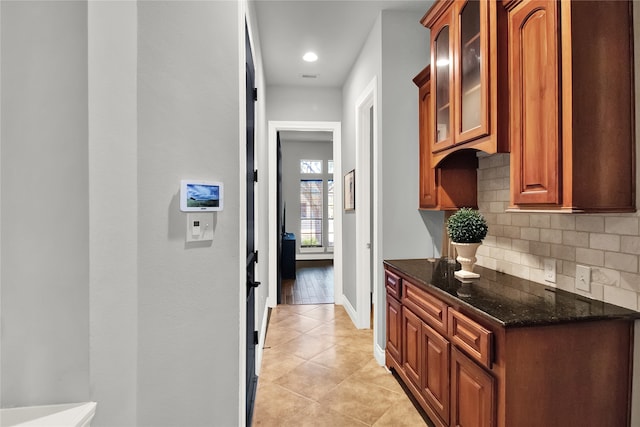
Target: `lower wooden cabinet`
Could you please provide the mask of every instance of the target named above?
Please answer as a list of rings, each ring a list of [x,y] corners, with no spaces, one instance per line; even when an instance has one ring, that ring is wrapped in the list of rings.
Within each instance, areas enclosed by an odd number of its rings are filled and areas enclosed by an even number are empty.
[[[387,274],[387,332],[386,365],[395,371],[436,427],[530,427],[603,426],[628,427],[630,422],[630,388],[633,322],[626,319],[609,319],[553,324],[505,327],[479,314],[453,297],[427,291],[425,286],[414,284],[410,276],[394,269]]]
[[[398,364],[402,364],[401,353],[401,345],[402,341],[401,338],[402,330],[401,307],[400,302],[393,297],[390,293],[387,293],[387,309],[386,313],[387,315],[386,334],[387,338],[386,343],[386,349],[387,357],[392,357]]]
[[[451,392],[452,403],[455,410],[452,414],[451,425],[463,427],[490,427],[495,425],[495,378],[489,374],[453,346],[452,353]]]

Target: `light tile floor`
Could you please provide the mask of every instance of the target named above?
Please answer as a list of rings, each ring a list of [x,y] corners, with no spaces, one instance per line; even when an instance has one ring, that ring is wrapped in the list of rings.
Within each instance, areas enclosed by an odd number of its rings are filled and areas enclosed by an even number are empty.
[[[330,304],[314,305],[280,305],[272,310],[260,373],[253,420],[253,426],[422,426],[427,424],[392,374],[374,360],[372,330],[359,330],[354,327],[343,307]]]

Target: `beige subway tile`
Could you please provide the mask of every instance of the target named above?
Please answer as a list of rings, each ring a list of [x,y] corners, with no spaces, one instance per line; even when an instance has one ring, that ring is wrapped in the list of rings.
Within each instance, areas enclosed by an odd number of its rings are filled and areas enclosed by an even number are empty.
[[[625,235],[638,235],[639,228],[638,217],[617,217],[605,217],[605,233],[611,233]]]
[[[478,260],[480,256],[490,256],[490,247],[484,244],[483,244],[479,246],[477,250],[477,255],[476,255],[478,258]]]
[[[557,274],[556,277],[556,288],[571,292],[575,291],[575,281],[573,277],[566,276],[561,274]]]
[[[497,237],[501,237],[504,236],[504,226],[495,224],[489,229],[489,233],[490,232]]]
[[[496,268],[497,260],[493,258],[487,257],[483,257],[482,263],[477,264],[481,266],[492,270],[496,270]]]
[[[489,211],[492,213],[501,214],[505,212],[506,207],[504,202],[490,202],[490,206]]]
[[[593,267],[591,270],[591,282],[609,286],[616,286],[620,283],[621,275],[621,271],[609,269],[607,268]]]
[[[604,232],[605,227],[604,224],[604,217],[600,216],[588,215],[580,215],[575,218],[575,229],[578,231],[582,231],[599,233]]]
[[[540,241],[545,242],[557,244],[561,244],[562,242],[562,233],[557,230],[549,229],[541,229],[540,232]]]
[[[504,260],[504,251],[506,250],[499,248],[495,247],[491,247],[489,256],[497,260]]]
[[[530,227],[545,228],[550,228],[551,226],[551,216],[547,214],[531,214],[530,217]]]
[[[497,240],[497,246],[498,248],[507,249],[511,249],[512,247],[512,241],[510,238],[502,237],[498,237]]]
[[[623,307],[633,310],[638,310],[638,299],[636,293],[628,290],[616,287],[608,286],[604,286],[604,302],[605,302]]]
[[[495,270],[499,272],[507,274],[511,274],[512,270],[512,264],[506,261],[499,259],[497,260],[496,261],[496,266]]]
[[[514,276],[522,278],[528,280],[530,279],[530,267],[515,263],[511,267],[511,274]]]
[[[498,201],[502,201],[506,203],[510,202],[510,190],[506,189],[502,189],[504,190],[496,190],[496,200]]]
[[[510,188],[510,178],[508,177],[504,178],[502,178],[502,184],[500,189],[505,190],[509,190]]]
[[[507,179],[510,175],[510,166],[508,165],[504,166],[502,166],[495,169],[496,171],[496,177],[507,177]]]
[[[576,262],[582,264],[597,266],[604,266],[604,251],[600,250],[589,249],[583,248],[576,248]]]
[[[640,293],[640,274],[635,273],[621,272],[620,275],[620,286],[624,289],[630,290],[635,292]]]
[[[497,224],[497,220],[498,214],[493,213],[489,213],[488,210],[480,209],[480,210],[486,221],[489,227],[490,227],[495,224]]]
[[[523,253],[529,253],[530,251],[530,241],[518,239],[512,239],[512,249]],[[505,234],[507,234],[506,231],[506,226],[505,229]],[[518,234],[519,236],[519,232],[518,230]]]
[[[603,249],[603,250],[619,252],[621,247],[619,235],[609,234],[591,233],[589,239],[589,247],[593,249]]]
[[[530,253],[536,255],[544,257],[549,257],[550,255],[550,244],[548,243],[543,243],[534,241],[530,241]]]
[[[559,259],[571,261],[575,261],[576,257],[576,248],[572,246],[560,245],[551,245],[551,257]]]
[[[558,261],[559,265],[558,270],[559,274],[562,274],[570,277],[575,278],[576,263],[571,261],[564,260],[560,260]]]
[[[544,271],[541,269],[530,268],[530,275],[529,280],[536,282],[536,283],[547,284],[547,283],[544,279]]]
[[[580,295],[582,295],[594,300],[603,301],[604,299],[604,292],[603,288],[606,286],[596,283],[592,283],[590,287],[590,292],[586,292],[576,289],[574,292]]]
[[[504,260],[515,264],[520,264],[521,262],[521,254],[522,253],[511,250],[505,250],[504,253]]]
[[[497,246],[497,237],[492,235],[487,235],[483,241],[482,240],[483,246]]]
[[[521,229],[520,227],[504,225],[503,230],[504,236],[513,239],[519,239],[521,235]]]
[[[585,248],[589,247],[589,234],[585,232],[569,231],[562,231],[563,239],[563,244],[571,246],[583,247]]]
[[[636,236],[621,236],[621,252],[633,254],[640,255],[640,237]]]
[[[479,184],[478,201],[487,202],[492,202],[497,200],[496,196],[497,192],[496,190],[491,190],[483,191],[482,189],[483,181],[480,181]]]
[[[512,222],[512,214],[508,213],[499,213],[501,214],[496,214],[496,223],[500,225],[503,225],[510,226]],[[504,203],[502,202],[497,202],[500,203]]]
[[[556,215],[552,215],[550,219],[551,223],[550,227],[554,229],[567,230],[575,230],[575,217],[571,215],[563,214],[558,214]]]
[[[536,269],[540,269],[542,266],[541,257],[527,253],[521,253],[520,261],[522,265],[523,265]]]
[[[481,169],[486,169],[492,167],[490,161],[490,157],[488,156],[484,156],[480,157],[479,155],[478,160],[478,168]]]
[[[638,255],[625,254],[617,252],[605,252],[605,261],[604,266],[610,268],[624,271],[634,273],[638,272]]]
[[[523,227],[522,229],[521,227],[521,239],[526,240],[539,241],[540,239],[540,229],[536,228],[527,227]]]
[[[514,212],[512,216],[512,225],[516,226],[525,227],[529,227],[530,225],[530,215],[526,213],[520,213]]]

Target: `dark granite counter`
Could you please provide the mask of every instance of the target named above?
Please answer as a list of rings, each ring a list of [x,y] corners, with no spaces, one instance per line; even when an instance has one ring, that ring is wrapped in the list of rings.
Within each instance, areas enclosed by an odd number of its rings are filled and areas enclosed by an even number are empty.
[[[384,264],[407,276],[416,285],[422,286],[446,302],[462,306],[504,327],[515,327],[610,319],[640,319],[640,313],[614,305],[591,299],[565,291],[477,266],[473,270],[482,276],[470,285],[464,285],[453,276],[455,263],[451,263],[446,259],[407,259],[405,260],[385,260]]]

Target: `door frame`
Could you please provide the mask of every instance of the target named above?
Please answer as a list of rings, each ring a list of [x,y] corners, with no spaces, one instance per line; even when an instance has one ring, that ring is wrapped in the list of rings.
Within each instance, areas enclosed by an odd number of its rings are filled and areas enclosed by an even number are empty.
[[[277,135],[279,131],[327,131],[333,133],[334,181],[334,302],[337,306],[342,304],[343,291],[342,278],[342,205],[341,146],[341,122],[307,121],[268,121],[268,158],[269,188],[268,192],[269,208],[268,216],[269,220],[269,296],[266,304],[270,307],[277,307],[277,241],[280,232],[276,230],[277,214]]]
[[[357,207],[355,211],[356,219],[356,234],[355,238],[356,250],[356,327],[361,328],[371,328],[371,291],[373,287],[373,298],[376,302],[378,277],[377,270],[372,265],[371,259],[378,261],[379,244],[378,240],[377,225],[379,216],[373,206],[379,206],[379,189],[377,181],[378,171],[377,162],[378,158],[378,124],[377,120],[378,106],[377,80],[375,76],[358,97],[355,106],[356,130],[356,183]],[[376,330],[377,319],[379,315],[379,304],[374,304],[374,337]],[[371,123],[370,109],[373,108],[373,123]],[[373,225],[371,222],[373,212]]]

